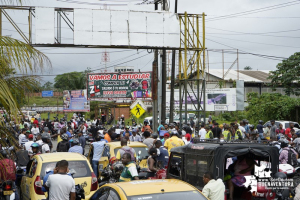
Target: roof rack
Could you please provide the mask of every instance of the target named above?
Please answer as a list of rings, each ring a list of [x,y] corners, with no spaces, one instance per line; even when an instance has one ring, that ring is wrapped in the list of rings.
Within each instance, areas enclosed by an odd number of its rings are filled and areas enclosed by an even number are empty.
[[[264,145],[269,144],[271,143],[267,140],[261,140],[261,142],[260,142],[256,140],[236,140],[226,141],[222,139],[206,139],[194,138],[193,141],[193,143],[197,144],[198,143],[205,143],[222,144],[259,144]]]

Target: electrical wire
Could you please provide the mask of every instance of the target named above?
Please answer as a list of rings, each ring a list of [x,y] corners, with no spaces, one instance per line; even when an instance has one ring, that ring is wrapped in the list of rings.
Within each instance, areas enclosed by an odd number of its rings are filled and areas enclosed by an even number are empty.
[[[235,17],[239,17],[245,15],[253,14],[256,13],[263,12],[267,11],[281,8],[298,4],[300,3],[300,1],[298,0],[295,1],[287,2],[286,3],[278,4],[271,6],[264,7],[247,11],[236,13],[231,14],[227,15],[219,16],[220,17],[209,18],[206,20],[207,22],[212,21],[226,19]]]

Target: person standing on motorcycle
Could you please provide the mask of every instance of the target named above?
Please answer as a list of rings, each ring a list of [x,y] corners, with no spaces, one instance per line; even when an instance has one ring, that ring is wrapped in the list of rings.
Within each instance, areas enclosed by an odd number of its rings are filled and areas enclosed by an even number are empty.
[[[131,154],[127,153],[124,153],[121,160],[122,160],[122,164],[124,165],[124,168],[122,172],[120,177],[119,182],[128,182],[134,180],[139,180],[136,165],[131,159],[132,158]]]
[[[131,161],[135,161],[136,159],[136,153],[134,149],[130,147],[127,146],[127,142],[128,142],[126,138],[122,138],[121,140],[121,144],[122,148],[119,149],[116,155],[116,159],[118,160],[122,160],[121,159],[124,153],[129,153],[131,156]]]

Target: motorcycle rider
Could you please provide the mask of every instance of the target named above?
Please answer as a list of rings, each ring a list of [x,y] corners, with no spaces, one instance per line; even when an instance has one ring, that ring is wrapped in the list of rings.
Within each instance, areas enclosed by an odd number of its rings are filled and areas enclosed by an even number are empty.
[[[257,140],[259,136],[259,134],[257,130],[257,129],[254,128],[254,125],[249,125],[249,133],[248,131],[251,140]]]
[[[214,137],[212,131],[212,125],[208,125],[210,126],[206,126],[205,130],[206,129],[205,139],[213,139]]]
[[[146,177],[154,177],[156,172],[160,169],[157,168],[157,149],[155,148],[151,148],[149,151],[149,156],[147,160],[148,170],[147,168],[147,173]]]
[[[169,158],[169,154],[167,149],[165,148],[160,140],[158,140],[155,142],[155,146],[157,149],[157,161],[161,161],[163,163],[163,167],[166,167],[168,164]]]
[[[6,150],[1,150],[0,153],[1,153],[0,168],[0,183],[2,183],[4,181],[15,181],[16,179],[16,167],[13,160],[8,158],[8,155]]]
[[[62,141],[58,143],[57,148],[57,152],[68,152],[70,147],[68,137],[68,135],[64,133],[64,134],[61,135],[61,137]]]
[[[83,149],[80,145],[79,147],[79,140],[76,138],[73,139],[69,141],[71,141],[71,148],[67,151],[70,152],[76,153],[83,154]]]
[[[50,148],[48,144],[49,144],[50,140],[50,135],[47,133],[43,133],[41,137],[41,138],[43,142],[43,143],[40,148],[42,153],[50,153]]]
[[[118,150],[117,155],[116,153],[116,158],[117,160],[121,160],[122,157],[124,153],[129,153],[131,156],[131,161],[135,161],[136,159],[136,153],[134,149],[130,147],[127,146],[127,140],[126,138],[122,138],[121,140],[121,144],[122,148]]]
[[[124,166],[124,168],[122,172],[120,177],[119,182],[128,182],[132,180],[139,180],[136,165],[132,160],[131,162],[131,154],[127,153],[124,153],[122,157],[122,163]]]

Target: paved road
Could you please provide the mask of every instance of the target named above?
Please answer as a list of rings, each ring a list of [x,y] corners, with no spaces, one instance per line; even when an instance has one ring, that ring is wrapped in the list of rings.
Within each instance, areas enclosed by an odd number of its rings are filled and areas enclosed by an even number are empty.
[[[57,145],[57,140],[52,140],[53,147],[52,151],[56,151]],[[89,144],[86,144],[85,149],[85,153],[86,155],[89,151]]]

